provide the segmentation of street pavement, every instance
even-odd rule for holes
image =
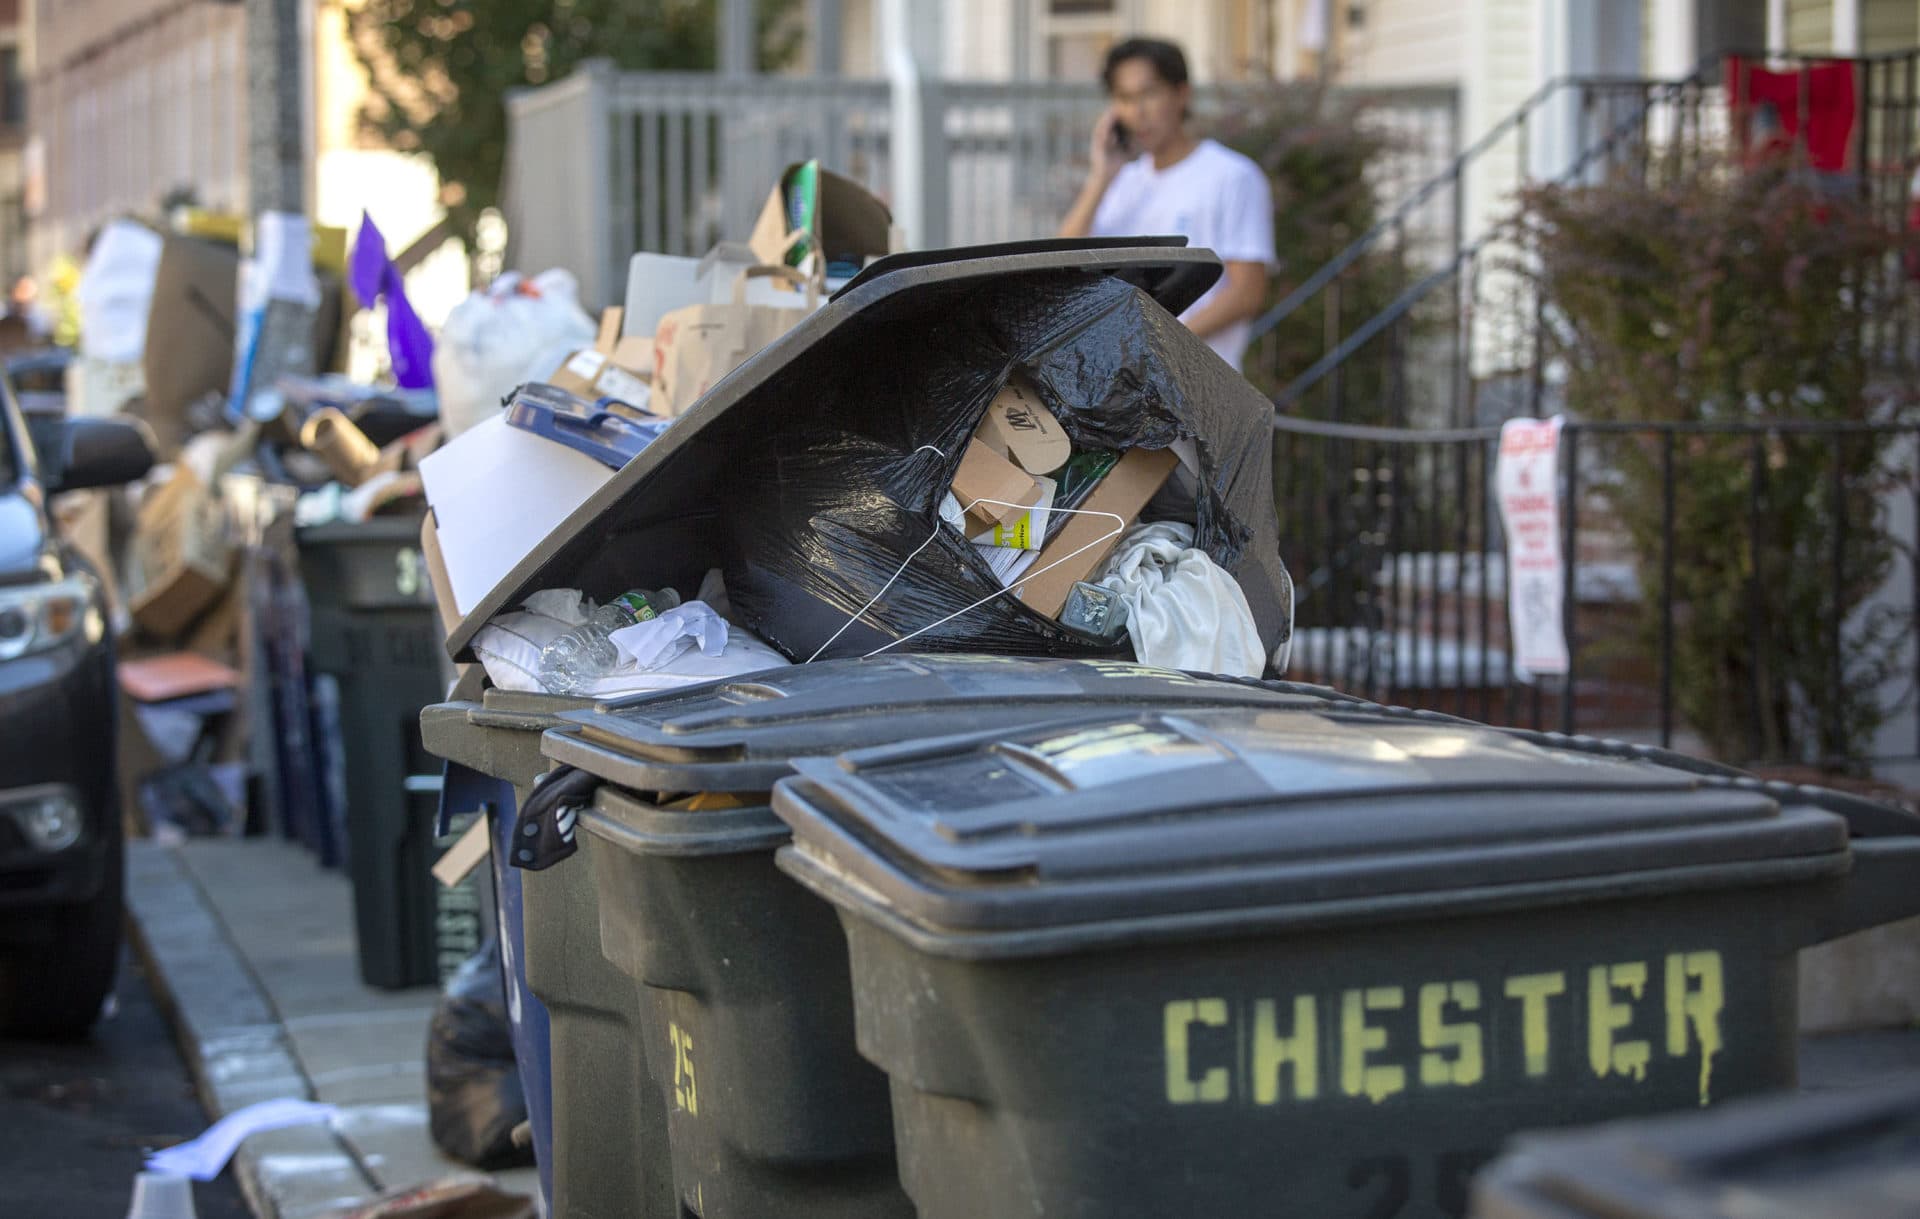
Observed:
[[[141,969],[130,959],[124,961],[110,1012],[86,1040],[58,1043],[0,1041],[0,1190],[4,1215],[66,1219],[125,1219],[133,1181],[146,1152],[196,1137],[209,1122],[166,1020]],[[230,1173],[194,1189],[198,1219],[246,1219],[250,1212]]]

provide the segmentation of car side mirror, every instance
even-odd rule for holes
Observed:
[[[142,422],[121,418],[41,418],[29,418],[29,427],[39,457],[41,481],[49,494],[88,488],[120,485],[143,478],[154,465],[154,444],[149,430]]]

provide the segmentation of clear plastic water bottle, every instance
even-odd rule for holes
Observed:
[[[554,639],[540,654],[538,678],[547,691],[558,694],[578,694],[619,666],[621,656],[609,637],[620,629],[650,620],[682,603],[671,588],[658,590],[631,590],[593,611],[583,624]]]

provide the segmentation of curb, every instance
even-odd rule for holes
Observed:
[[[130,944],[145,969],[157,999],[174,1032],[203,1105],[215,1120],[257,1101],[279,1098],[314,1099],[314,1090],[291,1047],[280,1017],[228,938],[224,926],[176,851],[150,841],[133,841],[127,845],[127,925]],[[331,1128],[316,1125],[261,1132],[244,1140],[230,1165],[253,1213],[261,1219],[320,1219],[366,1201],[379,1188],[364,1164]]]

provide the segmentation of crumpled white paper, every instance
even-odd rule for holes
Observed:
[[[661,613],[654,618],[611,632],[608,640],[641,671],[654,671],[696,646],[706,657],[719,657],[724,653],[728,639],[728,623],[707,604],[695,600]]]
[[[335,1105],[290,1098],[283,1098],[253,1104],[224,1116],[195,1139],[148,1155],[145,1165],[147,1171],[187,1177],[197,1181],[209,1181],[219,1176],[244,1140],[251,1135],[265,1131],[320,1122],[332,1122],[339,1114]]]

